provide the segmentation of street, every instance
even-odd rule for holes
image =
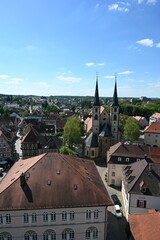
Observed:
[[[108,209],[108,227],[107,240],[127,240],[126,229],[128,225],[128,224],[124,215],[123,216],[121,219],[117,219],[115,215],[114,214],[114,206],[109,206]],[[98,171],[105,185],[110,196],[115,193],[118,197],[120,201],[122,206],[121,205],[122,212],[124,213],[123,201],[121,191],[118,189],[113,188],[108,186],[106,181],[105,180],[105,175],[107,171],[107,168],[103,166],[97,166]]]

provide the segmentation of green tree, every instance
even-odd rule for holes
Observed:
[[[130,118],[126,115],[120,115],[119,122],[119,129],[122,134],[124,133],[124,127],[128,118]]]
[[[137,120],[133,118],[128,118],[126,121],[126,123],[124,127],[124,136],[126,140],[132,141],[137,140],[140,134],[140,127]]]
[[[60,153],[62,154],[69,155],[75,155],[72,149],[71,149],[66,146],[62,146],[60,149]]]
[[[71,149],[73,149],[73,145],[80,144],[82,141],[81,137],[83,134],[83,126],[80,119],[79,120],[78,116],[74,115],[68,118],[66,123],[64,127],[63,139],[65,144],[67,144],[67,146]]]

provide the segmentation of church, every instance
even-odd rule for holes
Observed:
[[[96,83],[94,102],[92,108],[92,117],[87,121],[86,128],[87,136],[85,142],[85,149],[84,153],[86,157],[94,159],[106,159],[106,154],[110,147],[116,143],[120,141],[119,121],[119,108],[117,92],[117,83],[115,79],[115,84],[113,98],[112,103],[110,107],[110,113],[107,112],[104,107],[100,105],[99,95],[98,84],[98,78],[97,76]]]

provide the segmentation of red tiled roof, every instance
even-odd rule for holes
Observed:
[[[0,184],[0,210],[5,209],[29,209],[52,208],[72,207],[103,206],[112,205],[112,203],[105,187],[99,175],[96,167],[93,161],[56,153],[48,153],[17,162],[13,166],[9,171]],[[22,187],[20,180],[23,172],[25,175],[25,183]],[[74,189],[74,184],[78,185],[75,191]],[[61,174],[56,174],[58,169]],[[50,185],[47,184],[48,180],[50,181]],[[27,178],[27,173],[29,173],[29,178]]]
[[[160,147],[150,147],[150,158],[152,162],[156,163],[160,163]]]
[[[147,127],[146,128],[144,131],[144,132],[151,133],[160,133],[160,122],[153,122]]]
[[[141,214],[130,214],[129,217],[130,228],[133,236],[135,240],[159,240],[160,238],[160,212],[149,211],[151,212],[147,213]]]

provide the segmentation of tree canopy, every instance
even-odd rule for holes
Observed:
[[[126,121],[126,123],[124,127],[124,135],[125,139],[129,141],[133,141],[137,140],[140,134],[140,128],[139,124],[137,120],[133,118],[128,118]]]
[[[67,146],[71,149],[73,149],[73,145],[80,144],[81,142],[81,137],[83,134],[83,126],[81,120],[77,117],[79,116],[74,115],[68,118],[66,123],[64,127],[63,139],[65,144],[67,144]]]
[[[75,155],[72,149],[71,149],[66,146],[62,146],[60,149],[60,153],[62,154],[69,155]]]

